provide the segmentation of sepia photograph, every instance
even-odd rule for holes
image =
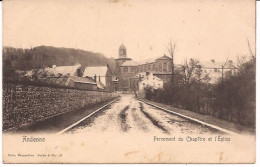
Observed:
[[[256,161],[256,0],[149,0],[36,0],[4,0],[2,6],[2,71],[2,156],[4,164],[31,163],[51,164],[62,163],[75,164],[90,163],[105,164],[117,163],[178,164],[252,164]]]

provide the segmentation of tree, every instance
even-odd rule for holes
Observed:
[[[171,83],[173,86],[174,82],[174,63],[175,51],[176,43],[173,44],[171,40],[168,44],[167,51],[168,49],[168,54],[169,54],[172,60],[171,63],[171,69],[172,67],[171,71],[172,69]]]
[[[250,55],[252,59],[255,59],[255,55],[252,50],[250,43],[247,37],[246,36],[249,52],[250,50]]]
[[[243,125],[251,126],[255,126],[255,96],[256,90],[255,92],[256,79],[255,81],[256,67],[255,69],[256,62],[254,57],[251,57],[251,59],[240,66],[237,74],[226,77],[224,81],[216,84],[213,90],[216,98],[214,106],[219,112],[219,118],[223,119],[234,120]]]
[[[173,44],[171,40],[168,44],[167,48],[168,52],[168,53],[170,56],[172,60],[171,63],[171,69],[172,73],[171,78],[171,85],[170,94],[171,94],[169,98],[170,98],[172,103],[174,102],[173,94],[174,92],[173,93],[174,85],[174,74],[175,76],[174,69],[175,71],[174,67],[174,63],[175,51],[176,43]]]
[[[183,72],[183,83],[188,86],[189,86],[191,82],[195,77],[195,73],[196,69],[199,64],[199,61],[195,59],[192,59],[192,57],[189,61],[186,59],[185,58],[184,62],[182,66]]]

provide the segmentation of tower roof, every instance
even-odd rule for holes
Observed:
[[[122,49],[123,50],[124,49],[125,51],[126,47],[124,44],[121,44],[119,48],[121,50]]]

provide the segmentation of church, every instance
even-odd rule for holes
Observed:
[[[119,48],[119,57],[115,60],[116,62],[116,71],[118,82],[118,91],[125,91],[130,92],[137,91],[139,90],[138,83],[140,81],[144,78],[145,75],[152,74],[158,78],[159,78],[164,82],[169,82],[171,78],[172,70],[172,60],[169,56],[164,55],[153,60],[149,60],[142,62],[138,63],[131,59],[131,58],[127,57],[127,50],[125,45],[121,44]]]

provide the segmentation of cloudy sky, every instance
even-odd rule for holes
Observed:
[[[3,46],[9,46],[27,48],[42,45],[74,48],[103,53],[106,57],[118,57],[118,48],[122,42],[127,46],[128,57],[138,61],[144,59],[155,58],[167,53],[167,44],[170,40],[176,44],[176,62],[180,62],[185,58],[197,58],[203,60],[214,59],[218,61],[224,61],[226,58],[235,59],[237,55],[243,55],[249,53],[246,37],[248,38],[254,52],[255,50],[255,0],[163,0],[138,0],[45,0],[5,0],[3,4]]]

